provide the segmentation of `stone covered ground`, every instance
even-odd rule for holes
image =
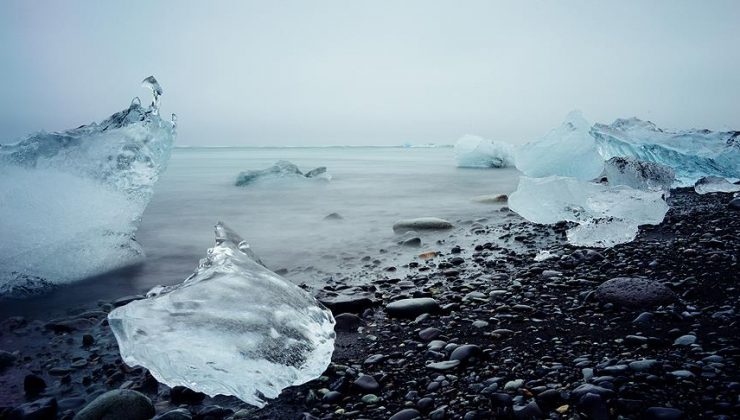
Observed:
[[[127,299],[72,313],[67,318],[49,321],[8,318],[0,326],[0,419],[148,419],[201,419],[246,418],[268,419],[319,418],[377,419],[596,418],[672,419],[687,418],[736,418],[740,412],[738,289],[740,246],[740,209],[730,206],[731,194],[698,195],[689,190],[676,190],[670,199],[671,209],[661,226],[643,226],[636,241],[603,250],[581,249],[565,244],[565,226],[536,226],[511,213],[505,225],[470,224],[465,231],[418,252],[422,256],[403,266],[386,266],[381,254],[360,273],[364,286],[352,287],[349,281],[332,281],[318,295],[334,312],[337,319],[337,344],[332,363],[320,379],[289,389],[262,409],[251,408],[230,397],[209,398],[181,387],[172,388],[158,384],[144,369],[125,366],[104,317],[109,310]],[[543,247],[555,256],[538,262],[533,258]]]

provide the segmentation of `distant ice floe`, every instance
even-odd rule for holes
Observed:
[[[669,208],[664,200],[673,186],[693,185],[696,180],[707,176],[740,179],[740,132],[712,132],[708,130],[690,130],[674,132],[659,129],[652,123],[634,118],[616,120],[612,125],[596,124],[592,126],[576,110],[567,116],[564,123],[541,139],[521,146],[516,152],[516,167],[526,175],[521,177],[518,188],[509,198],[509,207],[530,221],[547,224],[562,221],[574,222],[579,224],[567,232],[568,240],[573,245],[607,247],[634,240],[640,224],[660,224]],[[694,187],[700,193],[720,190],[735,191],[733,185],[721,178],[709,178]],[[595,182],[604,176],[607,184]]]
[[[318,167],[309,171],[304,174],[296,165],[289,161],[281,160],[270,167],[262,170],[252,170],[244,171],[238,174],[235,184],[237,186],[245,186],[254,184],[260,181],[270,180],[291,179],[303,180],[308,179],[329,181],[333,178],[327,171],[327,167]]]
[[[458,140],[454,147],[454,151],[458,167],[471,168],[501,168],[514,166],[513,148],[510,144],[499,141],[496,142],[473,135],[465,135]]]
[[[139,262],[144,258],[143,250],[134,239],[139,220],[153,193],[153,186],[167,166],[175,136],[175,119],[167,121],[160,118],[158,105],[163,88],[151,77],[144,80],[144,85],[152,90],[153,100],[151,106],[143,107],[136,97],[129,107],[103,121],[60,132],[34,134],[16,144],[0,145],[0,264],[0,296],[19,296],[35,294],[56,284],[73,282]]]
[[[216,244],[201,261],[196,271],[181,284],[153,289],[146,299],[135,301],[112,311],[108,317],[123,359],[128,365],[145,367],[159,381],[170,386],[181,385],[210,396],[232,395],[250,404],[263,407],[266,399],[277,397],[284,388],[305,383],[320,376],[329,365],[334,348],[334,319],[331,313],[304,290],[266,268],[258,260],[247,243],[220,222],[216,227]]]

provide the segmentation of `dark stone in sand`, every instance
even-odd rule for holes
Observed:
[[[184,404],[199,404],[205,399],[206,395],[202,393],[195,391],[183,386],[174,386],[170,391],[170,400],[173,404],[177,405]]]
[[[646,307],[669,303],[673,302],[676,298],[675,294],[667,287],[661,283],[647,279],[639,278],[618,277],[607,281],[598,286],[594,295],[597,300],[629,307]]]
[[[353,382],[353,386],[357,389],[364,393],[375,393],[381,389],[380,384],[376,381],[374,377],[367,375],[362,375],[357,379]]]
[[[323,396],[322,401],[329,404],[333,403],[338,402],[342,399],[342,395],[340,392],[336,391],[330,391]]]
[[[403,318],[414,318],[424,313],[434,313],[439,312],[440,307],[437,301],[432,298],[410,298],[408,299],[403,299],[389,303],[385,309],[389,316]]]
[[[93,321],[86,318],[75,318],[73,319],[55,320],[50,322],[45,325],[45,328],[52,331],[56,333],[67,333],[72,332],[78,330],[84,330],[88,329],[93,325]]]
[[[596,420],[609,420],[608,409],[606,404],[601,396],[593,393],[587,393],[581,397],[578,403],[579,408],[587,415],[589,419]]]
[[[335,316],[335,331],[340,332],[356,332],[358,328],[362,325],[362,321],[360,317],[354,314],[348,313],[343,313]]]
[[[34,374],[28,374],[24,379],[24,390],[27,395],[32,397],[38,395],[43,392],[47,385],[44,380],[40,377]]]
[[[588,384],[581,385],[571,392],[572,396],[578,399],[587,394],[595,394],[607,398],[614,396],[614,391],[596,385]]]
[[[95,341],[92,335],[88,334],[84,334],[82,338],[82,342],[83,346],[89,346],[93,345]]]
[[[451,369],[455,368],[459,366],[461,362],[458,360],[450,360],[446,361],[431,363],[425,366],[433,370],[437,370],[442,371]]]
[[[342,294],[338,295],[324,295],[317,298],[321,303],[331,310],[333,314],[350,313],[360,313],[364,310],[373,306],[374,303],[369,294],[364,294],[346,295]]]
[[[421,414],[418,410],[409,408],[408,409],[404,409],[396,413],[389,418],[389,420],[411,420],[421,418]]]
[[[56,399],[52,398],[43,398],[32,402],[24,404],[10,411],[7,417],[2,417],[10,420],[39,420],[56,419],[58,408]]]
[[[421,239],[417,237],[413,238],[410,238],[405,240],[401,243],[403,246],[412,247],[420,247],[421,245]]]
[[[647,409],[643,418],[647,420],[679,420],[684,418],[684,413],[680,410],[672,408],[660,407],[651,407]]]
[[[147,420],[152,418],[155,414],[155,410],[150,399],[137,391],[122,389],[105,392],[81,410],[74,418],[74,420]]]

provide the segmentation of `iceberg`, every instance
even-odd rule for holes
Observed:
[[[645,121],[635,118],[618,119],[610,125],[594,124],[590,131],[602,156],[606,159],[617,156],[630,156],[641,160],[663,164],[674,169],[679,185],[690,186],[701,177],[712,176],[731,178],[740,178],[740,131],[716,132],[708,130],[692,130],[674,131],[662,130],[649,121]]]
[[[658,163],[641,161],[633,157],[613,157],[605,163],[604,172],[607,178],[609,185],[625,185],[636,189],[657,191],[661,190],[668,193],[675,179],[675,172],[669,167]]]
[[[235,396],[250,404],[263,407],[267,398],[275,398],[287,386],[302,384],[321,375],[330,362],[334,347],[334,320],[330,312],[305,291],[261,265],[247,243],[220,222],[216,227],[216,242],[191,276],[179,285],[153,288],[146,299],[135,301],[111,311],[108,318],[124,361],[131,366],[138,365],[147,368],[156,379],[170,386],[181,385],[212,396],[219,394]]]
[[[583,117],[579,111],[572,111],[566,118],[565,122],[559,127],[553,130],[541,139],[520,146],[516,152],[515,157],[516,167],[527,176],[532,177],[563,176],[576,178],[580,180],[591,180],[599,176],[603,172],[604,162],[589,131],[591,126]]]
[[[270,167],[265,169],[244,171],[238,174],[235,186],[245,186],[250,185],[262,180],[295,179],[318,179],[327,181],[331,180],[331,176],[327,171],[327,167],[318,167],[304,174],[300,170],[296,165],[289,161],[281,160]]]
[[[577,225],[567,231],[567,239],[572,245],[595,247],[610,247],[620,243],[632,241],[638,232],[638,226],[644,224],[660,224],[668,210],[668,206],[662,197],[662,191],[644,191],[622,185],[612,186],[580,180],[570,177],[555,176],[539,178],[521,176],[517,190],[509,196],[509,208],[528,220],[540,224],[551,224],[563,221],[575,222]]]
[[[513,151],[512,146],[504,142],[496,142],[476,136],[470,135],[465,135],[456,142],[454,149],[458,167],[471,168],[501,168],[514,166]]]
[[[153,193],[153,186],[167,165],[175,135],[174,113],[172,121],[162,120],[158,114],[159,97],[163,91],[153,77],[145,80],[145,85],[153,89],[153,104],[144,108],[136,97],[127,109],[114,114],[104,121],[61,132],[41,132],[30,136],[16,144],[0,145],[0,275],[0,296],[19,296],[38,293],[53,285],[72,282],[140,262],[145,254],[135,238],[139,220]]]
[[[695,182],[694,189],[696,193],[703,195],[703,194],[719,192],[726,193],[732,193],[740,191],[740,185],[731,183],[727,179],[719,177],[704,177]]]

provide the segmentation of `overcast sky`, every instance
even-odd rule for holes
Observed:
[[[102,119],[127,106],[134,95],[149,99],[138,83],[153,73],[163,86],[162,111],[178,115],[179,145],[283,145],[452,143],[465,132],[518,143],[541,136],[559,123],[571,109],[581,109],[591,122],[610,122],[619,117],[636,116],[672,128],[740,129],[740,1],[483,1],[220,1],[198,2],[168,1],[62,1],[2,0],[0,4],[0,142],[12,142],[35,130],[59,130]]]

